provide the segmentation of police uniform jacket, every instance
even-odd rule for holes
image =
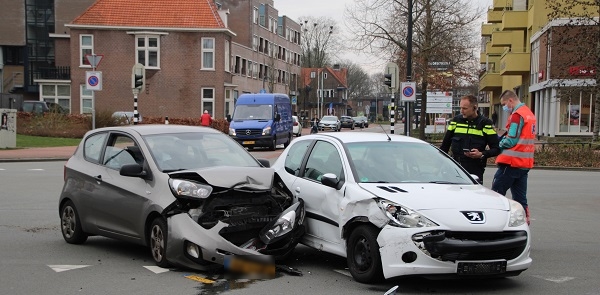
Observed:
[[[462,164],[476,164],[485,167],[487,158],[496,156],[500,154],[499,141],[498,136],[493,127],[493,123],[489,118],[479,115],[474,119],[470,120],[465,118],[460,114],[452,119],[449,125],[440,149],[447,153],[451,150],[453,158]],[[483,158],[479,159],[474,159],[464,155],[463,149],[476,149],[483,153]]]

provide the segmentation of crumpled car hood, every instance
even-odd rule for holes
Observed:
[[[408,207],[414,210],[425,210],[440,209],[483,210],[488,209],[508,211],[510,208],[507,198],[479,185],[455,185],[441,184],[419,183],[399,183],[395,184],[387,183],[360,183],[359,186],[369,192],[375,195]]]
[[[274,169],[262,167],[243,167],[219,166],[217,167],[213,167],[198,169],[194,169],[183,171],[170,173],[171,177],[175,177],[179,174],[188,174],[191,172],[195,172],[206,181],[209,185],[225,188],[242,188],[258,190],[269,190],[272,186],[274,174]]]

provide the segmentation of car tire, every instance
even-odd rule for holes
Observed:
[[[167,241],[168,236],[167,225],[166,221],[161,217],[157,217],[159,218],[155,218],[151,224],[149,234],[149,241],[148,243],[150,247],[152,257],[155,262],[157,266],[164,268],[171,266],[166,257]]]
[[[355,129],[353,124],[351,127],[351,130],[354,130]]]
[[[284,148],[287,148],[291,142],[292,141],[292,137],[293,137],[291,133],[288,137],[288,139],[286,143],[284,144]]]
[[[81,244],[85,242],[88,238],[88,234],[83,231],[78,213],[76,208],[72,201],[68,200],[63,205],[60,211],[61,213],[61,232],[65,241],[70,244]]]
[[[383,277],[382,263],[379,251],[379,246],[376,240],[379,232],[377,228],[372,225],[361,225],[352,231],[347,243],[347,262],[350,273],[355,280],[362,283],[371,283],[381,281]]]
[[[364,121],[362,124],[361,122],[361,128],[360,126],[361,129],[365,127]]]
[[[277,145],[276,141],[276,137],[273,137],[272,142],[269,148],[271,151],[275,151],[276,149],[276,145]]]

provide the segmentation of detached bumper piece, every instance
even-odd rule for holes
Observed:
[[[525,250],[527,243],[527,234],[525,231],[489,233],[487,232],[463,232],[441,231],[439,232],[432,232],[430,235],[423,237],[423,244],[429,255],[434,258],[444,261],[464,261],[487,260],[511,260],[517,258]],[[501,268],[501,265],[487,265],[482,267]],[[478,268],[479,266],[468,264],[465,268]],[[506,262],[504,262],[504,269],[506,266]]]

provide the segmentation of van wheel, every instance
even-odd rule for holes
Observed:
[[[272,140],[272,142],[270,148],[271,151],[275,151],[276,149],[276,138],[275,136]]]
[[[288,137],[288,141],[284,144],[284,148],[287,148],[291,142],[292,138],[292,134],[291,133]]]

